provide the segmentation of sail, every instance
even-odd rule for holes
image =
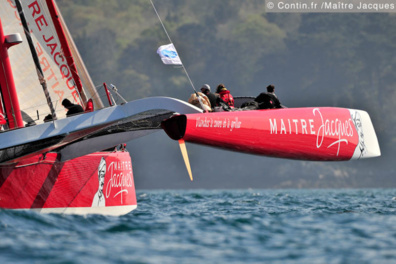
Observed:
[[[67,98],[72,102],[80,104],[84,106],[84,100],[78,87],[81,82],[78,77],[75,67],[70,64],[70,59],[65,51],[66,47],[61,41],[60,37],[66,38],[58,34],[59,30],[52,19],[50,10],[45,0],[25,0],[21,2],[31,35],[50,95],[53,104],[58,117],[65,117],[65,111],[61,103],[63,99]],[[27,41],[14,0],[8,0],[0,2],[0,17],[2,21],[5,34],[21,33],[20,34],[24,42],[9,49],[9,54],[19,101],[21,110],[25,114],[33,119],[37,119],[37,110],[41,118],[36,123],[42,122],[45,116],[51,113],[41,86]]]
[[[62,16],[60,12],[57,13],[60,19],[61,24],[64,30],[64,33],[70,46],[71,52],[75,62],[79,76],[85,89],[85,93],[89,94],[89,98],[92,98],[94,103],[97,108],[102,108],[104,107],[103,103],[89,74],[79,52],[74,42]],[[59,8],[54,1],[57,11]]]

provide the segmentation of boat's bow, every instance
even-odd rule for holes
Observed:
[[[381,155],[377,138],[370,117],[365,111],[331,107],[322,107],[320,108],[295,108],[264,110],[225,112],[181,115],[172,117],[162,123],[162,127],[171,138],[175,140],[183,139],[187,142],[195,143],[253,154],[283,158],[307,160],[334,161],[376,157]]]

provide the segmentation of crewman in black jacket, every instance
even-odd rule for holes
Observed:
[[[81,105],[71,103],[70,100],[66,99],[65,98],[62,102],[62,105],[68,110],[66,114],[67,117],[77,114],[85,112],[84,111]]]
[[[204,84],[201,89],[201,92],[207,96],[210,102],[212,110],[213,110],[216,105],[217,105],[216,102],[218,96],[211,92],[210,86],[208,84]]]
[[[267,91],[266,93],[264,92],[257,96],[254,101],[256,101],[258,104],[260,109],[267,109],[278,108],[282,108],[281,104],[278,98],[274,92],[275,88],[275,86],[271,84],[267,86]]]

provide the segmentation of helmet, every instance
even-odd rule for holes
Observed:
[[[202,91],[202,89],[206,89],[210,91],[211,91],[211,89],[209,85],[208,84],[204,84],[201,88]]]

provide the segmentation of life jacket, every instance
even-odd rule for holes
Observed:
[[[231,107],[233,108],[234,106],[234,99],[229,90],[223,90],[219,92],[220,98]]]
[[[92,98],[90,98],[87,103],[86,105],[85,112],[92,112],[94,110],[94,106]]]

